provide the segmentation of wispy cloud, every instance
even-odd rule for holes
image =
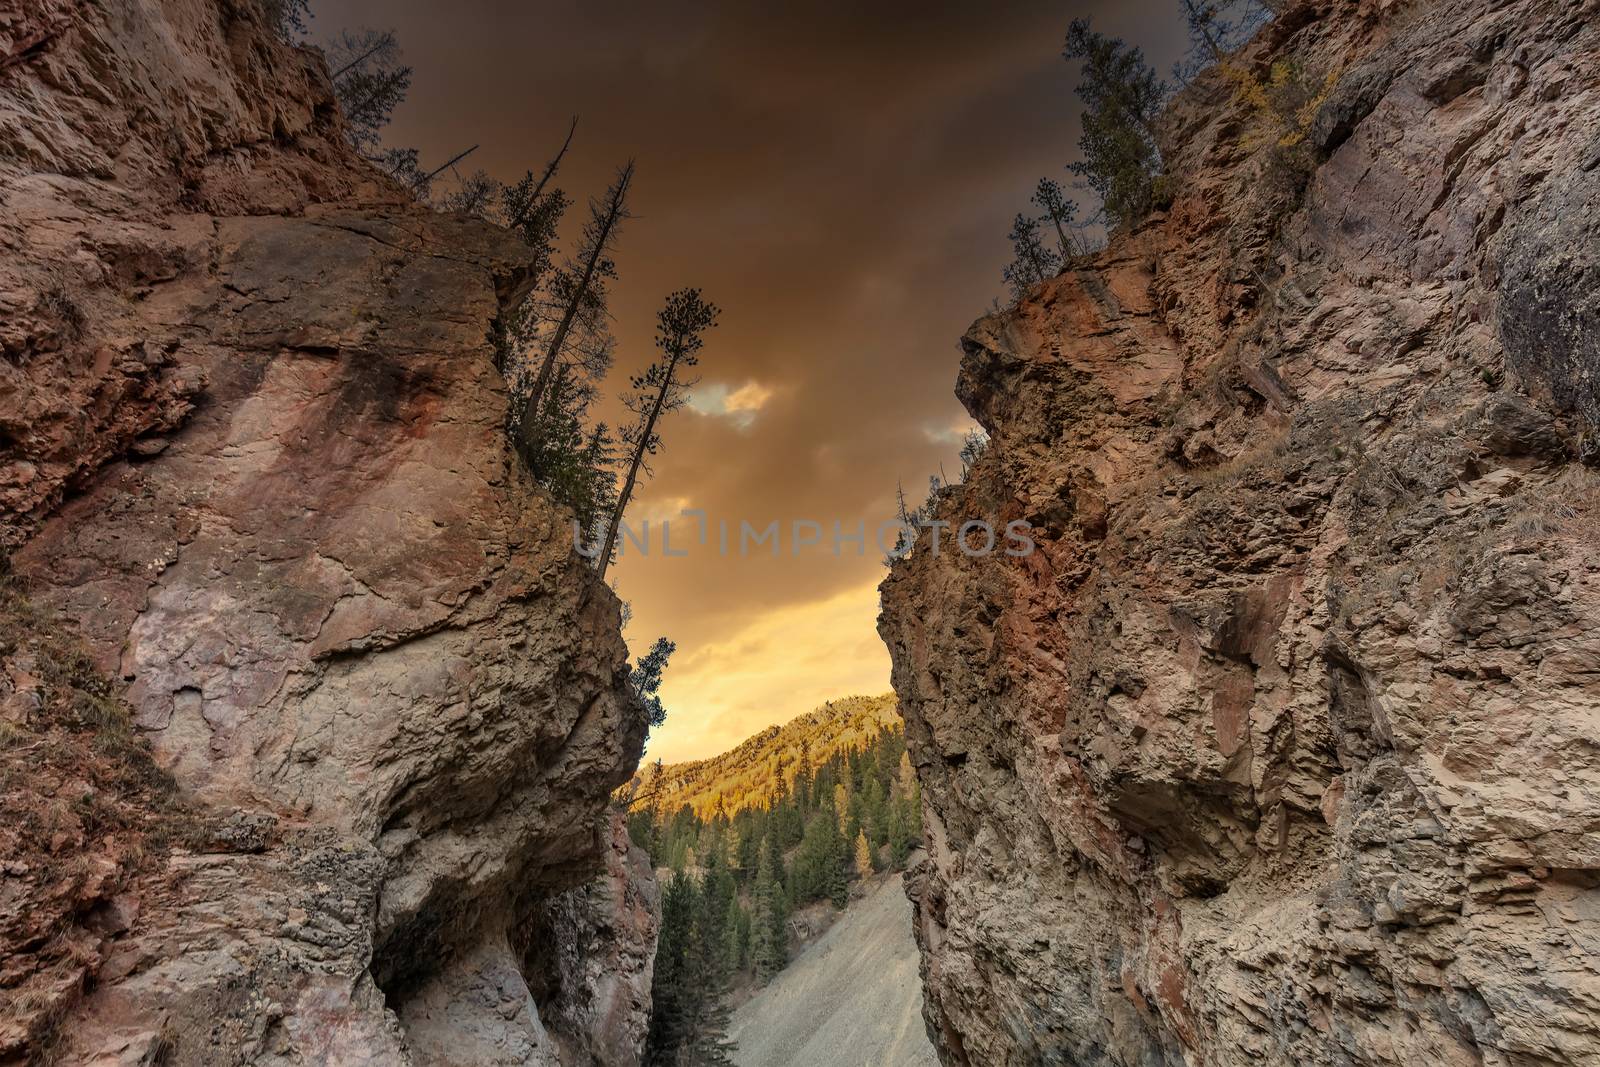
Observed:
[[[922,428],[924,435],[930,443],[941,445],[960,445],[971,431],[979,429],[979,424],[965,415],[950,422],[926,423]]]
[[[703,385],[692,391],[689,400],[690,409],[702,415],[726,418],[740,429],[749,429],[775,392],[771,387],[752,380],[734,388],[726,383],[716,382]]]

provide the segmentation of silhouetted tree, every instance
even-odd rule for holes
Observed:
[[[1067,197],[1061,185],[1047,177],[1040,179],[1031,201],[1044,212],[1041,222],[1049,222],[1057,232],[1059,258],[1063,262],[1080,251],[1077,242],[1066,232],[1075,225],[1077,205]]]
[[[340,31],[324,48],[333,80],[335,93],[345,120],[346,135],[353,147],[369,159],[380,161],[381,130],[388,124],[396,107],[404,100],[411,83],[412,68],[402,62],[398,41],[393,30],[361,29]]]
[[[612,342],[603,286],[592,283],[585,297],[575,295],[576,276],[569,266],[554,267],[556,231],[569,203],[565,192],[552,184],[573,140],[577,121],[575,117],[561,146],[539,173],[529,169],[519,181],[505,186],[471,177],[440,204],[468,211],[516,231],[530,250],[534,290],[515,310],[500,321],[495,355],[509,386],[508,432],[528,468],[557,501],[570,507],[582,528],[597,526],[613,513],[616,499],[615,440],[604,422],[588,429],[588,410],[612,361]],[[567,321],[568,337],[553,365],[549,363],[550,341],[561,321]],[[533,394],[538,371],[547,364],[554,369],[536,401]]]
[[[501,185],[480,168],[461,180],[454,191],[440,198],[436,204],[445,211],[457,211],[488,218],[491,208],[499,197]]]
[[[1203,69],[1223,61],[1226,55],[1241,47],[1266,22],[1273,17],[1274,9],[1266,0],[1177,0],[1189,35],[1189,48],[1184,58],[1174,66],[1174,75],[1180,83],[1186,84]]]
[[[1070,166],[1101,198],[1107,218],[1115,225],[1132,225],[1152,208],[1155,183],[1162,164],[1154,127],[1167,88],[1145,61],[1141,50],[1119,39],[1095,32],[1087,19],[1077,19],[1070,24],[1063,57],[1082,64],[1076,93],[1084,103],[1083,132],[1078,145],[1084,159]]]
[[[557,291],[563,302],[562,313],[551,334],[545,356],[534,378],[525,402],[525,412],[536,412],[539,399],[549,383],[576,321],[586,304],[595,307],[598,288],[604,280],[615,277],[615,267],[611,255],[622,221],[627,218],[627,198],[634,171],[631,159],[620,171],[602,200],[590,202],[590,217],[584,229],[577,258],[578,267],[564,271],[563,288]],[[532,420],[525,420],[530,430]]]
[[[965,434],[959,456],[962,467],[962,474],[963,482],[969,476],[974,466],[987,450],[989,442],[987,434],[981,429],[974,429]]]
[[[1039,235],[1039,220],[1018,213],[1008,237],[1012,243],[1015,259],[1004,269],[1003,278],[1010,287],[1013,297],[1020,300],[1031,287],[1054,276],[1061,267],[1061,256],[1045,245]]]
[[[640,421],[624,431],[624,442],[632,447],[632,456],[597,565],[602,578],[609,564],[616,540],[617,532],[647,456],[655,455],[661,446],[657,426],[662,415],[682,407],[693,382],[684,378],[682,372],[698,364],[698,353],[704,345],[704,333],[715,326],[720,309],[703,299],[699,289],[687,288],[670,294],[658,316],[655,342],[662,356],[632,380],[632,391],[624,400]]]
[[[575,135],[579,118],[573,116],[561,148],[548,162],[543,172],[536,180],[532,170],[527,171],[523,178],[503,191],[502,203],[507,226],[518,231],[528,245],[536,249],[545,246],[553,240],[554,226],[545,220],[552,215],[558,221],[568,203],[558,189],[547,188],[551,180],[555,177]],[[553,208],[548,198],[552,193],[560,197],[560,206]]]
[[[675,642],[665,637],[660,637],[630,671],[630,683],[637,699],[646,712],[648,724],[652,727],[660,726],[664,721],[665,713],[659,694],[665,668],[676,647]]]
[[[500,213],[506,226],[516,232],[534,254],[530,266],[535,285],[534,293],[525,302],[516,322],[524,332],[515,339],[520,350],[525,352],[534,339],[542,305],[538,294],[551,291],[550,280],[554,266],[557,231],[571,201],[563,190],[549,185],[570,145],[576,124],[575,118],[565,141],[556,156],[549,161],[543,174],[535,181],[531,169],[519,181],[500,189]],[[610,365],[595,367],[592,360],[584,367],[598,379]],[[519,373],[526,379],[526,362],[519,361]],[[599,310],[603,321],[603,304]]]

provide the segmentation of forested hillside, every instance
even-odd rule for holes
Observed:
[[[657,763],[642,767],[631,784],[634,809],[646,803],[655,810],[673,812],[687,803],[699,817],[707,818],[719,810],[731,814],[748,807],[765,805],[779,793],[781,785],[791,783],[800,765],[816,769],[835,754],[869,743],[885,728],[901,729],[894,694],[877,696],[852,696],[828,702],[808,713],[754,735],[727,752],[707,759],[667,765]]]
[[[664,891],[662,929],[655,970],[654,1007],[649,1044],[651,1062],[723,1063],[728,992],[734,985],[763,985],[787,964],[799,925],[791,917],[809,906],[843,910],[851,896],[851,882],[885,870],[901,870],[920,835],[920,794],[891,700],[850,697],[753,738],[726,755],[692,765],[696,775],[663,792],[644,788],[636,793],[628,827],[635,843],[648,850],[656,867],[672,869]],[[679,767],[655,771],[651,778],[671,783]],[[709,805],[710,814],[699,814],[691,797]]]

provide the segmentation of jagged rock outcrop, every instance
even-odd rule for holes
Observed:
[[[1237,79],[1201,78],[1168,115],[1171,206],[967,334],[958,392],[993,440],[966,484],[942,494],[941,518],[1026,519],[1038,550],[1022,558],[932,550],[928,535],[884,583],[881,625],[924,794],[928,860],[912,880],[931,1032],[947,1064],[1574,1064],[1600,1061],[1600,768],[1592,740],[1600,701],[1600,479],[1594,449],[1600,7],[1563,0],[1318,1],[1290,6],[1237,65],[1256,84],[1306,88],[1286,115],[1254,107]]]
[[[104,887],[138,905],[99,940],[83,939],[78,982],[28,986],[30,941],[4,945],[0,982],[12,983],[3,1059],[27,1055],[55,1021],[55,1063],[567,1063],[542,1021],[531,961],[556,947],[524,944],[530,914],[600,872],[611,849],[607,797],[635,768],[646,727],[629,691],[617,600],[573,552],[566,523],[505,447],[505,396],[490,340],[497,317],[528,288],[530,253],[504,230],[420,209],[347,149],[321,58],[281,44],[249,0],[50,1],[0,13],[0,528],[35,609],[73,627],[188,807],[191,829]],[[46,888],[37,870],[6,886],[3,919]],[[647,976],[653,931],[631,899],[625,916]],[[6,688],[17,691],[27,672],[7,661]]]

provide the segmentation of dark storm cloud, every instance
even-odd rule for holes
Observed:
[[[674,515],[681,502],[733,520],[873,520],[890,515],[897,481],[920,499],[930,472],[956,469],[953,433],[965,417],[952,395],[959,335],[999,291],[1005,231],[1040,175],[1065,176],[1077,132],[1071,71],[1058,54],[1067,23],[1079,13],[1140,42],[1165,66],[1179,33],[1167,0],[1117,4],[1010,3],[614,4],[330,0],[317,5],[317,33],[354,25],[394,26],[415,71],[412,93],[391,127],[391,142],[419,147],[427,164],[479,142],[470,164],[505,179],[544,162],[575,113],[582,121],[560,184],[578,198],[599,192],[624,158],[638,158],[635,213],[621,240],[615,307],[620,348],[614,386],[650,359],[654,309],[672,288],[697,284],[725,310],[701,362],[705,383],[766,400],[737,418],[682,411],[665,425],[666,447],[637,501],[636,515]],[[634,643],[671,633],[682,649],[666,684],[672,718],[652,750],[669,758],[705,753],[852,688],[887,688],[887,662],[874,631],[871,586],[883,573],[870,544],[866,556],[625,558],[613,572],[635,611]]]

